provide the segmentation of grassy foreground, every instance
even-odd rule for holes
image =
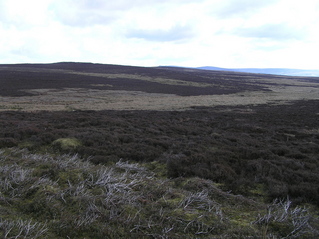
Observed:
[[[168,179],[166,175],[166,166],[156,162],[140,164],[121,161],[108,165],[97,165],[76,155],[40,153],[36,154],[22,148],[5,148],[0,150],[0,229],[2,233],[2,238],[317,238],[319,234],[318,218],[314,214],[316,210],[310,206],[293,206],[288,199],[267,204],[263,202],[263,194],[262,187],[257,193],[261,196],[250,199],[221,190],[222,185],[198,177]]]

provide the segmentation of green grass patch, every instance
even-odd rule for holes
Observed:
[[[57,149],[65,151],[73,150],[82,145],[81,141],[75,138],[61,138],[56,140],[52,143],[52,146]]]

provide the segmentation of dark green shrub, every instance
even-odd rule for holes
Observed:
[[[14,147],[18,145],[18,143],[16,139],[12,138],[0,138],[0,148],[7,147]]]

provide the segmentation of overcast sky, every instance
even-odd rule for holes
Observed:
[[[239,68],[246,67],[319,69],[318,57],[319,53],[319,0],[313,0],[127,0],[0,0],[0,63],[47,63],[65,61],[90,62],[100,63],[145,66],[171,65],[196,67],[203,66],[213,66],[229,68]]]

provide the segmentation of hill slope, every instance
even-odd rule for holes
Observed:
[[[227,71],[240,72],[252,73],[267,74],[279,75],[294,76],[301,76],[318,77],[319,75],[319,70],[305,70],[297,69],[277,68],[222,68],[206,66],[207,67],[199,67],[196,69],[211,70]]]
[[[176,110],[183,110],[198,106],[237,105],[245,105],[273,103],[285,103],[291,101],[303,99],[319,99],[319,78],[281,76],[219,71],[210,71],[182,68],[162,67],[158,68],[109,65],[86,63],[55,63],[48,64],[0,65],[0,80],[1,84],[0,93],[0,109],[4,110],[11,109],[21,109],[30,111],[39,110],[61,110],[80,109],[84,110],[125,109]]]

